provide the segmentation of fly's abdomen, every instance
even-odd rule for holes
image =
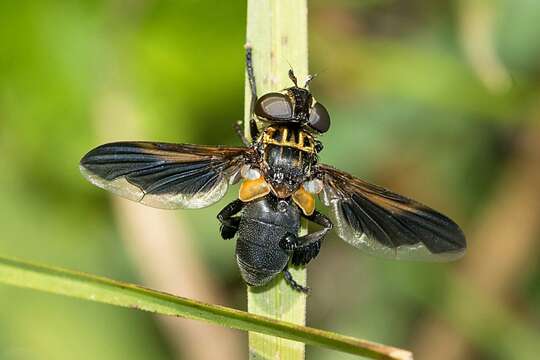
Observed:
[[[281,226],[265,222],[266,219],[258,219],[248,218],[244,215],[239,228],[239,236],[236,245],[236,251],[237,261],[243,278],[249,285],[260,286],[269,282],[272,278],[283,270],[289,261],[289,255],[279,247],[279,240],[284,237],[289,230]]]
[[[282,211],[273,208],[266,198],[247,204],[240,223],[236,248],[237,262],[244,280],[249,284],[255,286],[263,286],[284,269],[289,261],[289,255],[279,245],[279,241],[288,233],[297,233],[299,227],[300,215],[295,205],[288,206]]]

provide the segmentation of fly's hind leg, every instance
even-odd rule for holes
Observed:
[[[286,267],[283,271],[282,270],[285,282],[295,290],[303,293],[308,294],[311,288],[303,286],[297,283],[293,278],[291,273],[289,272],[288,267]]]
[[[300,237],[294,234],[287,234],[279,243],[280,247],[287,251],[292,253],[291,263],[294,265],[305,265],[318,255],[321,245],[321,243],[325,235],[332,229],[333,225],[330,219],[316,210],[311,216],[306,216],[307,219],[319,225],[323,226],[323,229],[317,231]]]
[[[245,205],[245,203],[239,199],[237,199],[226,206],[220,211],[217,217],[221,224],[220,229],[220,234],[224,240],[232,239],[236,234],[238,230],[240,222],[240,216],[234,216],[241,211]]]

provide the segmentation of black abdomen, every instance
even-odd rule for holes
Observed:
[[[236,247],[237,262],[244,280],[249,284],[255,286],[264,285],[285,268],[289,260],[289,254],[280,248],[279,241],[288,233],[297,234],[300,224],[300,213],[296,205],[287,204],[283,199],[281,205],[276,198],[270,195],[257,201],[247,204],[241,219],[238,233],[239,235]]]

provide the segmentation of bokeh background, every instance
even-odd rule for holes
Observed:
[[[314,290],[308,301],[310,325],[415,350],[417,359],[536,359],[540,350],[540,127],[540,2],[533,0],[369,0],[310,1],[310,70],[320,74],[311,89],[332,113],[333,127],[322,139],[326,146],[321,159],[356,175],[422,201],[451,216],[465,229],[470,247],[464,259],[447,265],[395,262],[367,257],[333,236],[324,245],[321,254],[309,267],[309,281]],[[149,209],[110,197],[84,180],[78,172],[78,160],[91,148],[105,141],[136,139],[213,144],[240,144],[232,129],[233,122],[243,117],[245,1],[48,1],[0,1],[0,254],[107,276],[241,309],[245,308],[245,290],[234,261],[234,243],[220,240],[215,214],[236,194],[234,190],[220,203],[205,210],[169,212]],[[180,319],[167,319],[144,313],[29,291],[0,286],[0,359],[246,359],[246,334]],[[347,355],[309,347],[308,359],[353,359]]]

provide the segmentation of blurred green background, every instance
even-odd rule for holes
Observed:
[[[309,325],[412,349],[418,359],[536,359],[540,350],[540,130],[538,126],[540,74],[540,2],[533,0],[413,0],[327,1],[310,1],[310,70],[320,74],[311,89],[332,114],[332,130],[321,139],[325,145],[322,161],[431,205],[455,219],[468,235],[469,251],[463,260],[447,264],[406,263],[369,258],[334,237],[327,240],[319,257],[309,267],[309,282],[314,290],[308,300]],[[234,189],[222,202],[207,209],[169,213],[126,204],[87,183],[78,172],[78,160],[90,149],[105,141],[130,139],[240,145],[232,129],[233,122],[243,117],[245,1],[22,1],[0,1],[0,254],[103,275],[245,309],[245,290],[234,261],[234,243],[220,240],[215,215],[236,194]],[[0,359],[163,359],[248,358],[245,334],[183,320],[157,318],[149,314],[29,291],[0,286]],[[349,355],[309,348],[308,359],[353,359]],[[145,248],[136,236],[147,231],[151,240]],[[158,229],[162,226],[174,230],[164,236]]]

